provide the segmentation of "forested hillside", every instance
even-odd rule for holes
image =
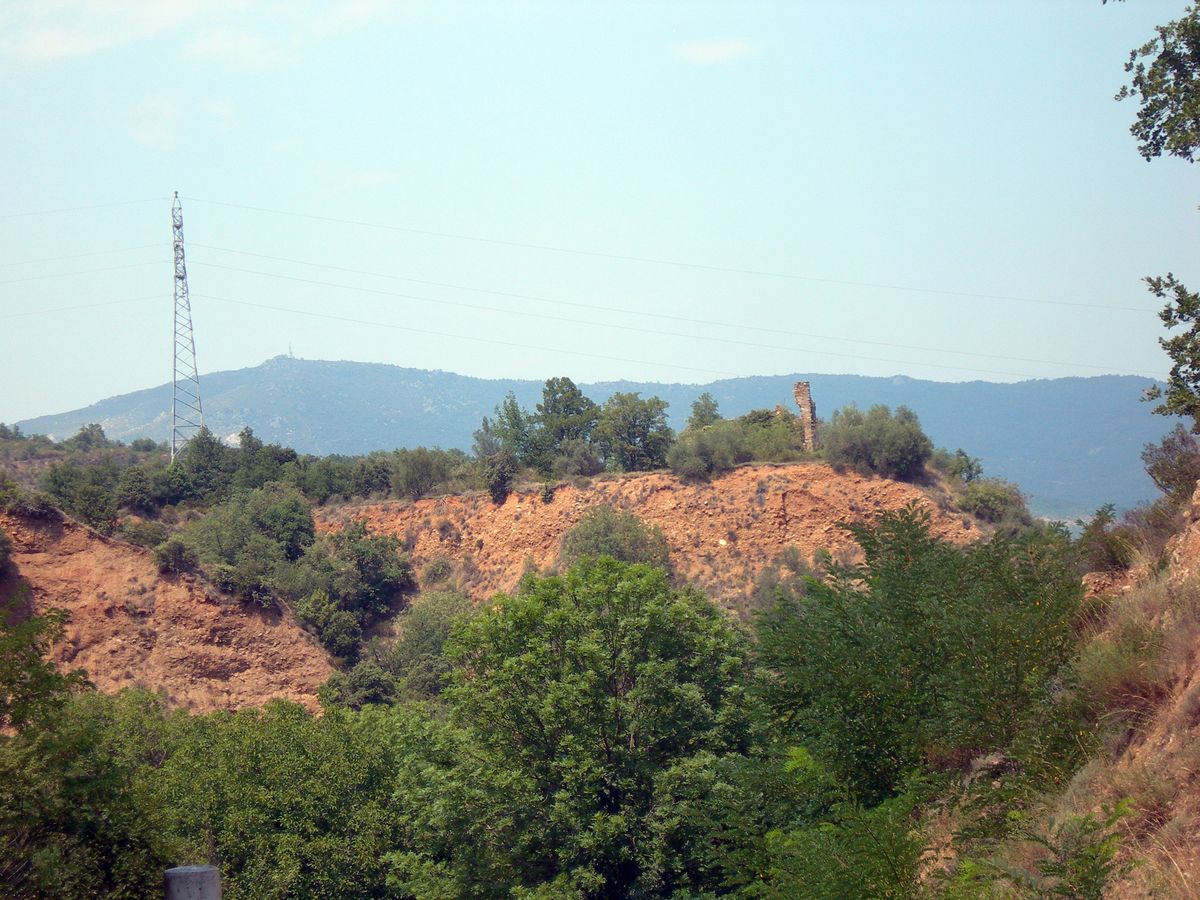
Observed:
[[[1124,509],[1154,497],[1153,485],[1143,474],[1138,456],[1143,445],[1158,440],[1168,428],[1139,398],[1150,381],[1130,376],[1052,379],[1003,384],[985,382],[943,383],[912,379],[808,374],[730,379],[704,385],[613,383],[580,386],[598,403],[617,391],[656,395],[667,401],[668,422],[681,430],[692,402],[703,392],[711,393],[726,415],[739,415],[757,407],[790,406],[793,381],[811,380],[819,414],[823,416],[847,404],[907,406],[917,413],[930,437],[940,446],[969,448],[993,474],[1021,484],[1037,513],[1066,519],[1088,514],[1109,501]],[[249,425],[264,439],[315,454],[355,454],[417,446],[470,449],[473,431],[503,395],[511,390],[522,405],[532,405],[540,395],[541,382],[479,379],[452,374],[365,363],[312,361],[278,357],[256,368],[205,375],[203,384],[206,421],[219,436],[233,436]],[[18,422],[24,431],[68,438],[87,423],[100,423],[109,436],[126,441],[146,436],[163,441],[169,432],[170,387],[164,386],[98,402],[85,409]]]

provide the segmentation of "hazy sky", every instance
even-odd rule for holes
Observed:
[[[0,421],[65,410],[171,378],[170,192],[182,194],[200,371],[245,367],[275,355],[374,361],[493,377],[706,381],[732,375],[814,372],[998,380],[1114,372],[1165,375],[1156,305],[1138,279],[1170,270],[1200,284],[1200,169],[1174,159],[1143,162],[1128,131],[1136,106],[1113,101],[1129,50],[1184,10],[1184,2],[800,2],[272,2],[208,0],[9,0],[0,7],[0,335]]]

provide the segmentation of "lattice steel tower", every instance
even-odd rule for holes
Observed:
[[[178,195],[175,191],[172,209],[174,259],[174,330],[173,355],[171,461],[175,459],[193,435],[204,426],[198,372],[196,364],[195,345],[186,271],[182,210]]]

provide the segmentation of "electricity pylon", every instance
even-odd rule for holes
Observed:
[[[198,371],[196,366],[195,345],[186,270],[182,210],[178,195],[175,191],[172,209],[174,259],[174,329],[173,354],[171,462],[185,448],[189,439],[204,426]]]

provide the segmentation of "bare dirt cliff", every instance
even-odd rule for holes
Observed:
[[[0,525],[13,539],[13,564],[0,582],[0,600],[27,588],[36,612],[53,607],[66,609],[70,615],[63,640],[53,648],[53,658],[64,668],[82,667],[101,690],[112,691],[137,685],[163,693],[170,704],[196,711],[259,706],[274,697],[293,699],[315,710],[317,688],[333,670],[325,652],[290,616],[273,610],[254,609],[223,597],[192,576],[161,576],[149,551],[108,538],[72,521],[35,523],[0,514]]]
[[[1104,605],[1103,620],[1084,651],[1085,677],[1092,688],[1110,701],[1103,725],[1101,754],[1078,772],[1051,812],[1056,817],[1089,813],[1097,815],[1124,798],[1131,811],[1119,824],[1123,839],[1122,860],[1137,860],[1137,864],[1107,889],[1106,898],[1200,898],[1200,493],[1199,489],[1181,513],[1181,529],[1167,547],[1169,563],[1161,572],[1144,563],[1097,592]]]
[[[870,520],[879,512],[915,502],[931,511],[935,533],[961,542],[977,538],[980,532],[968,517],[943,513],[918,487],[888,480],[835,471],[822,463],[779,466],[745,466],[707,483],[686,483],[667,473],[640,474],[595,481],[586,487],[562,484],[547,503],[538,491],[517,492],[499,506],[482,494],[326,508],[317,512],[318,528],[335,530],[355,519],[365,519],[369,530],[397,535],[411,552],[418,574],[432,561],[442,557],[458,568],[460,584],[477,600],[513,588],[530,565],[543,569],[554,564],[562,537],[591,506],[605,503],[633,513],[665,532],[675,570],[730,608],[741,608],[759,572],[792,545],[808,560],[819,549],[848,553],[856,546],[839,522]]]

